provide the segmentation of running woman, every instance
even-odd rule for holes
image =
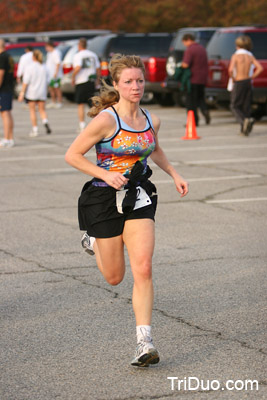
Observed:
[[[158,142],[158,134],[160,123],[159,117],[140,108],[140,101],[144,92],[145,82],[144,78],[145,70],[141,57],[116,54],[111,59],[109,66],[113,87],[105,85],[100,94],[92,99],[93,105],[89,114],[93,118],[68,149],[65,158],[68,163],[82,172],[95,178],[85,184],[79,199],[79,217],[80,229],[86,231],[82,238],[82,245],[89,254],[95,254],[98,267],[108,283],[118,285],[123,279],[125,272],[124,246],[126,246],[129,256],[134,281],[132,299],[136,322],[137,346],[134,358],[130,364],[134,366],[145,367],[159,362],[159,354],[153,343],[151,333],[151,324],[153,303],[152,260],[155,239],[154,220],[157,201],[156,188],[148,179],[152,173],[147,163],[148,156],[163,170],[172,177],[177,190],[183,198],[188,192],[188,184],[176,171],[167,159]],[[84,156],[95,145],[98,164],[96,166]]]

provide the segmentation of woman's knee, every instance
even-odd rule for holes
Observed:
[[[124,272],[122,273],[120,273],[105,275],[104,276],[106,280],[110,285],[115,286],[119,284],[123,280],[124,276]]]
[[[116,265],[108,263],[103,263],[102,268],[102,273],[105,279],[110,285],[115,286],[119,284],[123,279],[125,274],[125,267],[124,258],[122,261],[117,263]]]
[[[144,281],[151,280],[152,278],[152,263],[150,259],[148,260],[144,260],[143,262],[139,263],[139,265],[135,267],[133,265],[133,273],[135,281]]]

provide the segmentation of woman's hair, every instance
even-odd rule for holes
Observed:
[[[33,55],[38,62],[42,64],[43,60],[43,56],[42,52],[38,49],[36,49],[33,51]]]
[[[252,42],[250,37],[246,35],[243,35],[238,37],[235,42],[236,46],[239,46],[237,47],[245,49],[249,51],[252,49]]]
[[[109,63],[109,70],[112,82],[118,83],[122,70],[128,68],[140,68],[143,74],[145,75],[145,68],[143,62],[139,56],[132,55],[128,55],[114,54],[111,59]],[[99,114],[99,112],[115,104],[119,101],[120,96],[118,91],[114,87],[109,85],[103,81],[103,85],[100,90],[100,96],[94,96],[91,100],[92,106],[88,114],[90,117],[94,117]]]

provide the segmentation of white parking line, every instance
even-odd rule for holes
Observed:
[[[186,165],[197,165],[220,164],[237,163],[252,162],[258,162],[267,161],[267,157],[255,157],[253,158],[236,158],[228,159],[206,160],[199,160],[191,161],[177,162],[175,161],[170,163],[175,166],[183,164]],[[48,154],[46,155],[27,156],[9,157],[1,159],[0,158],[0,162],[7,162],[28,161],[43,160],[60,159],[64,160],[64,154],[59,155],[61,154],[55,155]],[[90,153],[85,156],[91,158],[96,158],[96,153]]]
[[[192,161],[184,162],[184,164],[189,165],[198,165],[217,164],[237,163],[252,162],[258,162],[267,161],[267,157],[256,157],[252,158],[238,158],[226,159],[208,160],[204,160]]]
[[[259,178],[261,178],[261,175],[257,174],[249,174],[247,175],[225,176],[219,177],[213,177],[195,178],[187,179],[187,182],[204,182],[213,181],[232,180],[252,179]],[[158,180],[154,181],[153,179],[153,183],[158,184],[168,184],[173,182],[173,180],[169,179],[165,180]]]
[[[189,147],[184,147],[170,148],[168,149],[164,148],[164,152],[186,151],[197,151],[216,150],[226,150],[243,149],[262,148],[267,148],[267,144],[262,143],[264,144],[236,145],[227,145],[217,146]]]
[[[52,159],[64,159],[64,155],[53,155],[50,154],[46,155],[28,156],[15,157],[11,157],[3,159],[0,159],[0,162],[5,162],[16,161],[14,162],[21,161],[28,161]]]
[[[261,198],[252,198],[234,199],[216,200],[209,200],[205,201],[205,203],[212,204],[232,203],[244,202],[259,201],[267,201],[267,197],[263,197]]]

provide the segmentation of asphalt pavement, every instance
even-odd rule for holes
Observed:
[[[162,360],[157,366],[141,369],[129,366],[136,346],[134,317],[131,304],[132,278],[128,258],[125,280],[114,288],[105,283],[96,266],[95,259],[82,251],[77,220],[77,200],[82,187],[88,178],[65,163],[64,154],[75,137],[78,124],[76,105],[66,102],[61,110],[51,109],[48,113],[53,133],[47,136],[40,125],[40,137],[29,138],[30,125],[28,109],[15,101],[13,114],[15,121],[15,148],[0,150],[0,275],[1,283],[0,306],[1,317],[0,344],[0,400],[66,400],[243,399],[266,399],[266,340],[267,188],[267,120],[259,121],[248,138],[238,135],[238,126],[228,110],[211,110],[211,124],[206,126],[202,118],[196,132],[202,139],[184,141],[186,113],[184,109],[175,107],[165,108],[155,105],[146,106],[161,118],[160,142],[170,160],[190,184],[190,193],[183,200],[179,197],[169,176],[151,163],[153,174],[152,178],[158,189],[159,201],[156,219],[156,246],[153,262],[153,277],[155,285],[155,299],[153,315],[153,338]],[[92,160],[96,160],[93,149],[87,156]]]

